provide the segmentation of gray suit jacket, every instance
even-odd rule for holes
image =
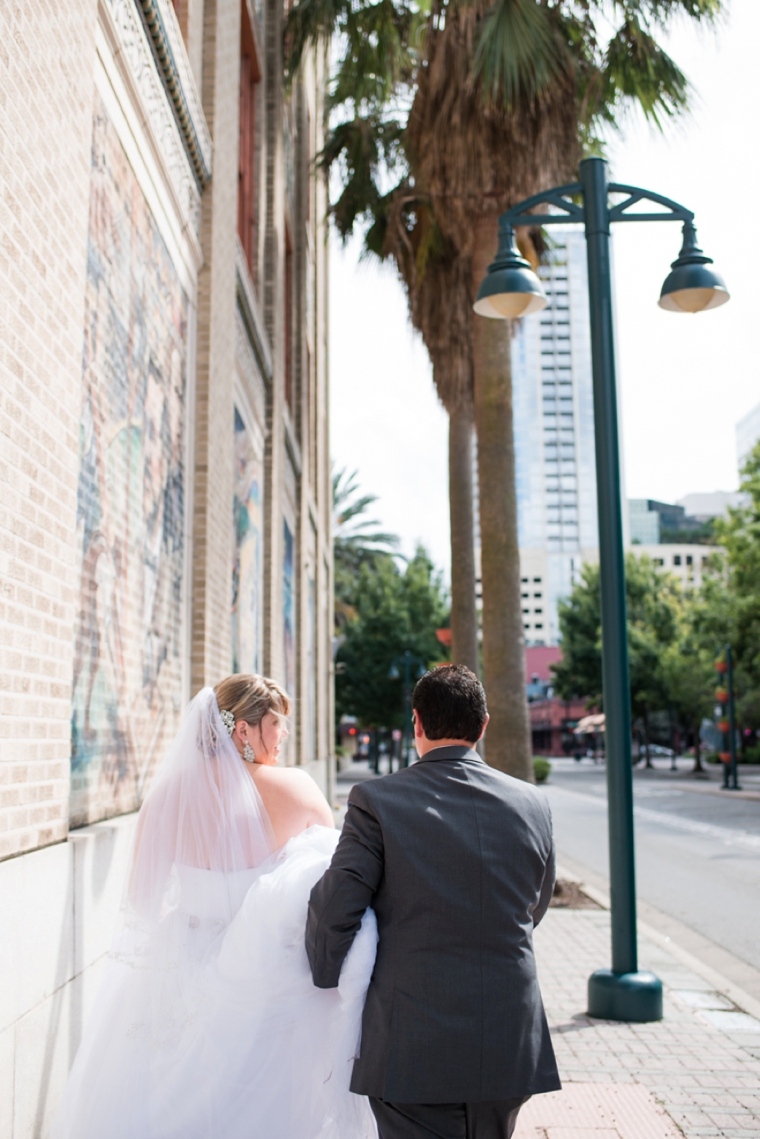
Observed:
[[[342,965],[368,905],[376,911],[379,934],[378,954],[364,1009],[360,1057],[354,1063],[351,1090],[399,1103],[446,1103],[505,1099],[558,1089],[560,1084],[538,985],[531,934],[548,906],[554,884],[554,853],[550,811],[545,797],[532,786],[488,767],[473,749],[450,747],[434,749],[411,768],[353,787],[342,834],[330,867],[311,892],[305,945],[317,987],[336,987]]]

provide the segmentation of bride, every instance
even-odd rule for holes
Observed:
[[[103,985],[75,1061],[50,1139],[374,1139],[378,1133],[367,1100],[348,1091],[352,1062],[358,1050],[361,1012],[378,941],[373,913],[368,910],[335,990],[314,988],[303,942],[309,892],[328,865],[338,839],[329,807],[311,778],[301,770],[276,766],[291,702],[275,681],[252,675],[236,675],[200,692],[191,703],[181,729],[160,766],[139,815],[123,902],[121,926],[108,959]]]

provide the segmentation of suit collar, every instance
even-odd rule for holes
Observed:
[[[474,748],[459,745],[434,748],[429,751],[423,756],[418,758],[417,763],[436,760],[463,760],[479,762],[484,762]]]

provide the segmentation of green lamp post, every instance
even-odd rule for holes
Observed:
[[[588,1012],[596,1018],[644,1022],[662,1018],[662,984],[653,973],[639,970],[637,949],[630,692],[625,593],[625,579],[610,255],[610,223],[638,221],[680,221],[683,225],[683,246],[663,285],[658,303],[666,310],[693,313],[720,306],[730,298],[726,286],[696,242],[693,213],[674,201],[640,188],[608,182],[606,162],[591,157],[580,163],[580,182],[554,188],[519,203],[499,218],[499,250],[478,292],[474,308],[481,316],[507,320],[541,310],[547,303],[539,278],[515,247],[515,227],[579,223],[585,225],[589,285],[601,591],[603,689],[605,710],[611,903],[612,968],[595,970],[588,981]],[[658,211],[642,209],[640,203],[656,203]],[[531,213],[542,204],[553,212]],[[610,195],[623,195],[623,199],[611,204]]]

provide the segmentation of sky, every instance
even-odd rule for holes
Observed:
[[[755,75],[760,28],[759,0],[730,0],[728,15],[715,32],[693,29],[685,19],[673,27],[667,46],[693,86],[692,112],[660,134],[634,116],[609,146],[610,178],[669,196],[695,212],[700,244],[723,276],[732,298],[729,305],[695,316],[665,312],[657,307],[660,286],[680,248],[681,229],[676,223],[622,224],[614,228],[618,371],[623,427],[624,478],[628,496],[673,501],[688,493],[735,489],[738,485],[735,422],[760,402],[760,314],[751,306],[760,294],[760,265],[749,215],[760,178],[760,133]],[[373,512],[384,528],[398,534],[407,554],[421,541],[448,578],[449,568],[447,417],[436,398],[426,349],[408,324],[405,295],[393,269],[360,260],[361,242],[357,237],[344,248],[333,238],[330,266],[331,450],[336,467],[358,471],[362,491],[379,496]]]

